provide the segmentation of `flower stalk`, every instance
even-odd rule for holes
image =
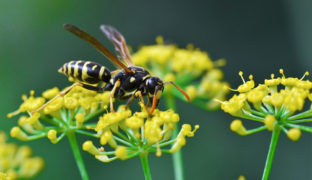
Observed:
[[[76,136],[75,132],[72,131],[67,134],[68,139],[72,150],[78,167],[82,180],[89,180],[88,174],[83,160],[81,155],[79,145],[78,145]]]
[[[149,165],[148,158],[148,153],[143,153],[145,154],[141,154],[140,157],[141,162],[142,166],[144,172],[145,180],[152,180],[152,178]]]
[[[178,151],[172,155],[173,160],[174,174],[176,180],[184,180],[184,170],[183,157],[182,150],[180,150]],[[175,111],[176,111],[176,106],[175,97],[170,94],[172,93],[168,93],[165,97],[166,103],[167,108],[171,109]],[[172,134],[172,137],[176,137],[178,134],[178,123],[175,123],[175,127]]]
[[[262,180],[268,180],[272,165],[276,149],[277,145],[277,144],[281,130],[281,128],[277,126],[278,127],[275,127],[272,133],[272,135],[269,150],[267,157],[265,166],[263,174]]]

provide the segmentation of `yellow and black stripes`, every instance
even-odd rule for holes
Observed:
[[[111,78],[111,74],[109,70],[105,67],[99,64],[89,61],[84,61],[78,60],[80,61],[71,61],[63,65],[59,70],[59,72],[65,74],[66,76],[71,77],[78,80],[82,82],[86,82],[91,84],[95,84],[100,82],[104,82],[108,83]]]

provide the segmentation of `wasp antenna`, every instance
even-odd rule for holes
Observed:
[[[175,83],[171,81],[168,81],[163,84],[165,85],[169,83],[175,86],[186,98],[190,103],[190,98],[186,92],[176,84]]]
[[[67,30],[72,28],[72,25],[68,24],[63,24],[64,29],[66,29]]]

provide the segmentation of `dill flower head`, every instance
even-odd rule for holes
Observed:
[[[35,176],[42,170],[44,166],[44,162],[42,158],[38,157],[32,157],[32,151],[30,147],[26,146],[22,146],[18,147],[16,144],[12,143],[7,143],[6,141],[6,137],[5,133],[0,131],[0,179],[3,180],[13,180],[21,178],[31,178]]]
[[[87,130],[96,124],[88,123],[93,117],[101,113],[106,109],[109,102],[109,92],[99,93],[76,86],[68,93],[64,97],[60,96],[58,97],[40,111],[30,116],[28,113],[37,109],[43,105],[47,101],[57,96],[60,92],[59,88],[55,87],[44,91],[40,97],[35,97],[35,92],[31,90],[29,98],[25,95],[22,96],[23,102],[17,111],[8,114],[9,118],[22,113],[18,120],[18,126],[13,127],[10,134],[13,137],[23,141],[33,140],[46,137],[53,143],[58,143],[67,133],[74,131],[83,134],[88,134]]]
[[[235,117],[259,122],[263,125],[252,130],[247,130],[239,118],[231,122],[230,129],[240,135],[247,135],[267,129],[269,132],[279,128],[284,132],[285,132],[289,139],[296,141],[301,137],[301,131],[312,132],[312,128],[305,125],[299,125],[299,124],[312,121],[312,109],[308,108],[304,110],[308,103],[312,101],[312,95],[310,91],[312,87],[312,82],[303,78],[309,74],[307,71],[301,79],[292,77],[286,77],[282,68],[280,71],[282,77],[276,77],[273,73],[270,79],[265,79],[264,84],[255,85],[252,74],[249,77],[249,81],[245,82],[242,71],[239,73],[244,83],[237,88],[238,93],[228,100],[221,102],[221,109]]]
[[[229,88],[229,84],[223,81],[223,72],[217,67],[225,65],[225,59],[220,59],[216,61],[212,61],[208,54],[205,52],[193,47],[193,45],[188,45],[187,48],[179,48],[175,45],[171,44],[164,44],[163,38],[159,36],[156,39],[157,44],[155,45],[142,46],[137,52],[132,55],[132,58],[135,64],[147,68],[154,75],[159,77],[165,81],[173,81],[183,88],[190,97],[191,101],[195,104],[207,110],[213,110],[219,108],[220,104],[212,100],[216,98],[223,100],[228,92]],[[186,100],[181,93],[175,89],[167,87],[164,93],[170,93],[183,100]]]
[[[130,109],[125,109],[125,106],[120,105],[117,112],[107,113],[100,117],[98,123],[94,129],[97,133],[101,147],[97,148],[92,141],[86,141],[83,145],[83,150],[84,150],[95,156],[95,158],[103,162],[109,162],[119,158],[119,159],[123,160],[144,154],[152,153],[156,153],[156,156],[160,156],[164,153],[174,153],[181,149],[186,143],[186,137],[193,137],[195,132],[200,127],[197,125],[192,129],[191,125],[187,124],[183,124],[179,133],[176,137],[172,137],[172,133],[175,128],[175,123],[179,121],[179,115],[171,110],[165,111],[155,110],[151,118],[142,106],[142,111],[133,113]],[[172,146],[168,149],[165,147]]]

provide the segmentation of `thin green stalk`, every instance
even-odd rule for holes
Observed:
[[[311,127],[300,125],[288,123],[285,123],[285,124],[287,127],[298,128],[301,130],[311,133],[312,133],[312,127]]]
[[[247,134],[245,135],[250,135],[264,130],[268,128],[266,126],[262,126],[257,128],[256,128],[248,130],[247,129]]]
[[[180,149],[179,151],[175,153],[172,155],[173,159],[173,163],[174,169],[175,179],[178,180],[184,180],[183,161],[182,151]],[[165,96],[166,100],[166,103],[167,107],[173,109],[175,112],[176,108],[176,105],[175,98],[169,94]],[[176,138],[176,137],[178,134],[178,125],[179,124],[175,123],[175,129],[173,130],[172,137]]]
[[[268,154],[262,178],[262,180],[268,180],[274,157],[277,144],[278,140],[281,130],[281,128],[277,126],[276,126],[273,131]]]
[[[76,162],[82,178],[82,180],[89,180],[89,179],[86,168],[83,161],[80,151],[80,149],[78,145],[76,136],[75,132],[71,131],[72,132],[68,132],[67,136],[73,152]]]
[[[309,117],[312,115],[312,112],[310,110],[306,110],[308,111],[305,111],[301,113],[299,113],[288,118],[286,119],[291,120],[295,120],[304,118]]]
[[[148,161],[148,154],[146,153],[144,153],[140,155],[140,158],[142,166],[144,173],[145,179],[148,180],[152,180],[151,174]]]

